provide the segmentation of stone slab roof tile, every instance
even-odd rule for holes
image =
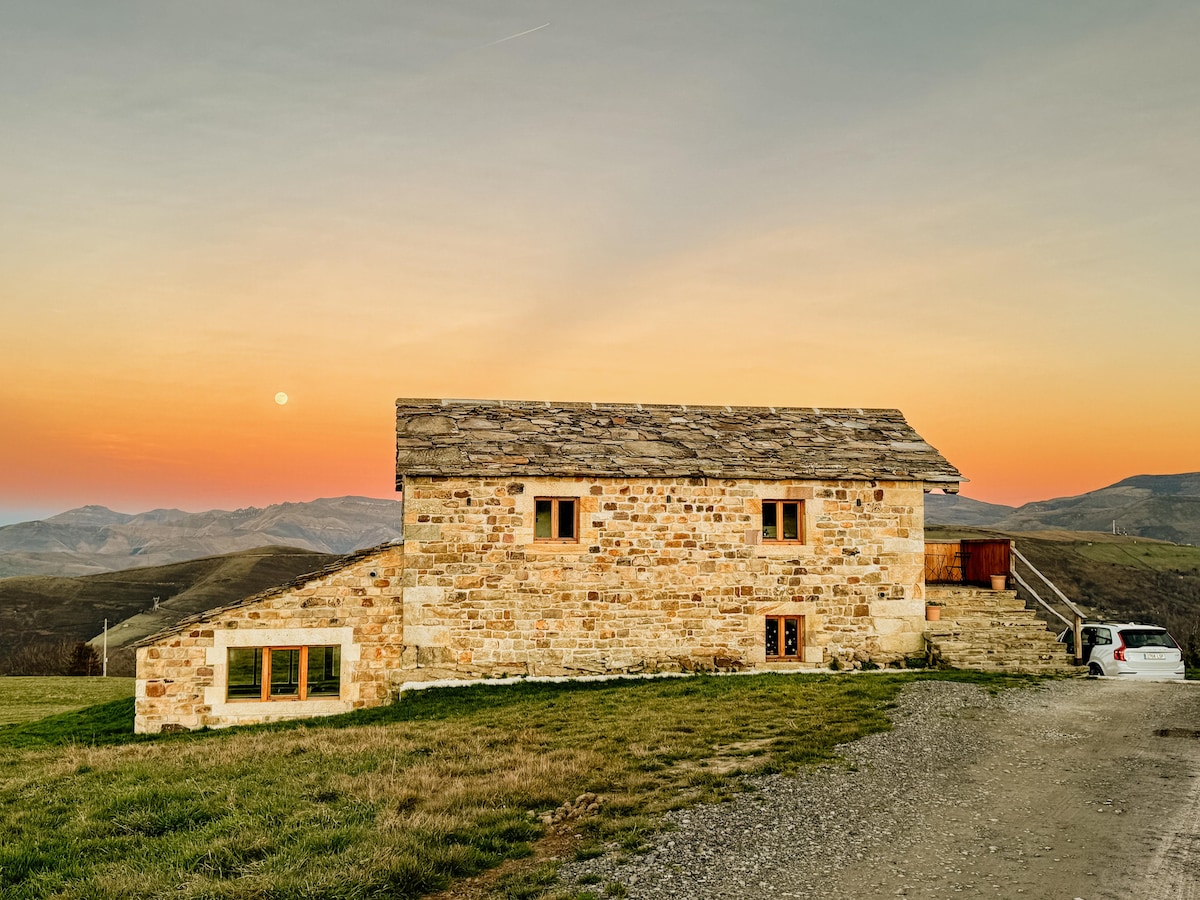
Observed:
[[[407,476],[691,477],[698,476],[738,479],[783,479],[914,480],[949,486],[964,480],[956,468],[920,437],[896,409],[838,409],[692,406],[529,401],[402,399],[396,401],[397,479]]]
[[[314,572],[302,574],[286,582],[211,609],[184,617],[169,626],[130,644],[134,648],[154,645],[182,631],[205,623],[226,612],[263,601],[329,576],[371,557],[395,552],[403,544],[397,540],[358,550],[340,557]]]

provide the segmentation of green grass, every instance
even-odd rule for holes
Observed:
[[[82,677],[0,677],[0,725],[40,720],[48,716],[133,696],[135,679],[129,678]]]
[[[1200,568],[1200,548],[1183,545],[1125,538],[1122,542],[1107,541],[1101,542],[1078,542],[1073,546],[1082,557],[1097,562],[1168,571],[1194,571]]]
[[[721,800],[739,789],[737,772],[786,771],[836,759],[836,745],[888,727],[886,712],[900,687],[916,678],[948,676],[901,673],[866,676],[750,676],[553,685],[484,686],[413,693],[391,706],[328,719],[139,739],[130,734],[131,702],[126,699],[0,729],[0,894],[5,900],[157,898],[251,900],[415,898],[525,854],[544,831],[536,817],[590,790],[604,799],[600,813],[575,822],[587,847],[606,844],[637,851],[658,826],[660,812],[704,800]],[[534,898],[552,882],[553,864],[519,869],[497,887],[502,896]],[[976,675],[988,687],[1018,681]]]

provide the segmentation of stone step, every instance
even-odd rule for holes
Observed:
[[[942,608],[944,617],[948,612],[979,614],[990,611],[996,611],[1020,613],[1029,612],[1028,608],[1018,600],[994,604],[986,603],[970,604],[954,602],[945,604]]]
[[[1014,589],[995,591],[986,588],[971,586],[927,585],[925,593],[927,598],[936,600],[949,597],[976,598],[1016,598],[1018,592]]]
[[[1028,673],[1069,673],[1075,671],[1064,645],[1059,643],[1044,621],[1016,597],[1016,590],[995,591],[969,586],[929,586],[926,599],[943,604],[940,621],[927,623],[926,633],[932,655],[940,663],[951,667],[977,670]]]
[[[1057,643],[1053,635],[1046,631],[1017,623],[1017,625],[978,627],[952,625],[947,627],[926,629],[926,635],[942,637],[951,637],[967,635],[980,640],[987,638],[989,642],[1009,640],[1021,643],[1043,643],[1050,644]]]

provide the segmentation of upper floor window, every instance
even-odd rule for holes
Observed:
[[[803,517],[804,501],[764,500],[762,504],[762,541],[767,542],[789,542],[804,543],[804,526]]]
[[[564,542],[578,542],[579,538],[578,519],[579,503],[577,498],[535,498],[535,541]]]

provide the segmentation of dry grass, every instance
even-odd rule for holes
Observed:
[[[69,720],[59,721],[56,742],[15,746],[0,728],[0,895],[8,899],[114,900],[152,897],[356,900],[418,897],[525,853],[545,829],[536,818],[589,790],[604,798],[601,813],[573,823],[588,846],[639,847],[660,811],[737,791],[736,771],[785,770],[834,757],[836,744],[888,726],[883,712],[908,674],[869,677],[765,676],[578,685],[525,685],[422,693],[390,707],[332,719],[90,747],[70,741]],[[529,887],[505,889],[511,896],[535,896],[547,880],[539,867]]]

